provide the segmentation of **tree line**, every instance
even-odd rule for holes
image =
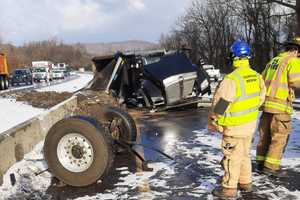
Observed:
[[[261,72],[271,57],[279,53],[283,41],[291,39],[296,35],[300,35],[300,0],[203,0],[194,0],[183,16],[180,17],[172,30],[168,33],[161,36],[160,41],[161,45],[167,49],[176,49],[186,47],[191,48],[191,58],[194,63],[200,64],[201,60],[209,64],[213,64],[224,72],[226,72],[230,47],[234,40],[239,39],[245,40],[251,44],[253,52],[252,64],[257,71]]]
[[[25,66],[31,66],[31,61],[37,61],[44,60],[51,61],[55,63],[61,63],[63,62],[68,64],[72,67],[76,69],[81,67],[85,67],[90,68],[91,66],[91,56],[87,52],[84,46],[80,44],[71,45],[60,42],[54,39],[49,40],[27,43],[21,46],[17,46],[9,44],[0,43],[0,52],[7,54],[8,63],[10,71],[12,71],[17,68],[21,68]]]

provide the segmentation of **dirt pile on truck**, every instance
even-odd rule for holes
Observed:
[[[99,119],[103,119],[103,109],[108,106],[113,106],[117,107],[119,106],[117,101],[109,95],[102,91],[97,92],[89,90],[86,90],[82,92],[77,94],[76,93],[78,105],[77,106],[76,115],[81,115],[93,117],[99,120]]]

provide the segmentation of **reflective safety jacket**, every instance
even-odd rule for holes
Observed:
[[[261,90],[260,86],[263,80],[259,74],[250,68],[250,66],[239,67],[231,73],[224,77],[234,81],[236,86],[236,96],[234,101],[230,103],[228,107],[223,116],[218,119],[218,124],[224,126],[236,126],[248,123],[258,119],[259,113],[259,108],[262,104],[261,99]]]
[[[266,98],[265,102],[263,106],[263,111],[271,113],[285,113],[292,114],[292,102],[294,99],[294,92],[290,85],[293,82],[300,80],[300,61],[295,54],[285,52],[276,57],[272,59],[270,63],[267,64],[266,68],[263,73],[263,77],[265,81],[266,89]]]

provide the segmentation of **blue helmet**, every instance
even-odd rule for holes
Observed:
[[[238,40],[234,42],[231,47],[231,51],[233,55],[233,57],[250,57],[251,55],[251,49],[250,45],[246,42],[239,40]]]

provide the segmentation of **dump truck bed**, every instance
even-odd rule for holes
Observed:
[[[8,75],[8,71],[7,60],[5,54],[1,54],[0,52],[0,74],[3,75]]]

